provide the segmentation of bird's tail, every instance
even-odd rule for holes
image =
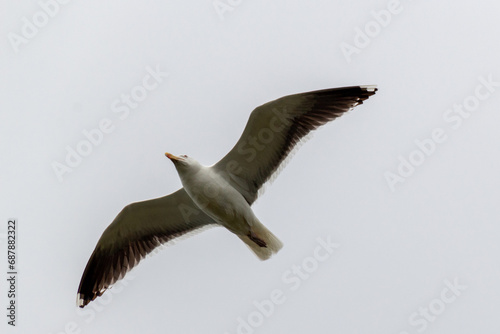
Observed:
[[[260,260],[266,260],[276,253],[281,249],[283,245],[281,241],[258,220],[252,224],[251,231],[246,235],[237,235],[254,253]]]

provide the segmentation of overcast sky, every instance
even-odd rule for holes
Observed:
[[[17,218],[17,328],[7,325],[7,280],[1,279],[2,333],[63,333],[358,333],[387,334],[499,332],[500,290],[499,152],[500,94],[499,2],[382,0],[372,1],[164,1],[2,1],[0,81],[1,186],[0,195],[0,267],[7,271],[7,219]],[[163,153],[188,154],[207,166],[217,162],[237,141],[254,107],[285,95],[319,89],[377,83],[379,91],[364,104],[314,133],[253,207],[258,218],[285,243],[283,249],[268,261],[260,262],[236,236],[221,228],[214,228],[166,247],[144,261],[106,294],[79,313],[75,305],[77,288],[85,265],[101,233],[127,203],[163,196],[180,188],[178,174]]]

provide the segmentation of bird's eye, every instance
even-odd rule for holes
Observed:
[[[185,158],[189,157],[186,155],[181,155],[181,157]]]

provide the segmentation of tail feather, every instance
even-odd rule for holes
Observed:
[[[247,235],[237,235],[254,253],[260,260],[265,260],[269,259],[272,255],[278,252],[283,246],[282,242],[260,222],[256,222],[252,225],[251,232]]]

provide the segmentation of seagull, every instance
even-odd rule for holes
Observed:
[[[181,180],[183,187],[175,192],[159,198],[126,205],[102,234],[84,270],[77,293],[77,306],[82,308],[101,295],[156,248],[173,239],[208,226],[223,226],[242,240],[260,260],[266,260],[282,248],[282,242],[262,224],[251,209],[265,183],[271,180],[280,170],[292,150],[312,131],[359,105],[377,91],[376,85],[325,89],[286,96],[264,104],[254,109],[239,140],[226,156],[212,166],[203,166],[190,156],[164,153],[172,161]]]

